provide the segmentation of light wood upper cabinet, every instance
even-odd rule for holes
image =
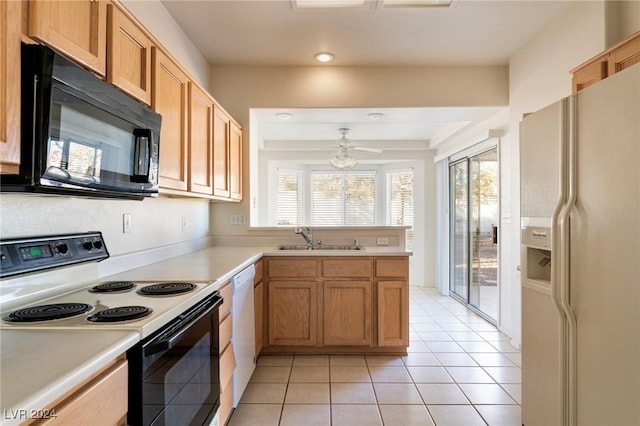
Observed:
[[[21,97],[20,90],[20,71],[21,3],[13,1],[0,1],[0,8],[0,147],[0,173],[17,174],[20,162],[20,101]]]
[[[575,93],[602,80],[635,64],[640,63],[640,30],[624,40],[578,66],[570,71],[572,75],[572,91]]]
[[[213,146],[213,100],[207,93],[192,82],[189,82],[189,165],[188,190],[192,192],[209,195],[213,194],[213,173],[212,166],[213,156],[212,152]]]
[[[230,199],[239,201],[242,200],[242,130],[235,122],[231,121],[230,126],[229,155],[229,179]]]
[[[231,193],[229,183],[229,135],[230,117],[218,106],[214,104],[214,115],[213,124],[214,134],[213,171],[214,195],[221,197],[230,197]]]
[[[188,186],[187,156],[188,141],[187,109],[188,83],[189,79],[185,72],[178,66],[158,48],[152,47],[153,70],[152,77],[153,86],[152,97],[152,109],[162,115],[162,123],[160,141],[159,187],[163,188],[186,191]]]
[[[372,281],[352,281],[324,281],[324,345],[372,345]]]
[[[106,41],[107,7],[106,1],[98,0],[52,1],[48,0],[29,0],[29,36],[46,43],[101,75],[105,76],[106,66]]]
[[[214,107],[214,114],[213,125],[214,131],[213,142],[214,146],[213,159],[213,181],[214,185],[213,194],[215,196],[237,201],[242,200],[242,133],[241,129],[231,118],[225,111],[216,104]]]
[[[620,44],[609,53],[608,64],[608,72],[610,75],[621,71],[635,64],[640,63],[640,31],[633,36]]]
[[[107,63],[107,80],[147,105],[151,105],[151,50],[153,43],[143,30],[117,7],[109,4],[108,11],[107,52],[108,56]]]

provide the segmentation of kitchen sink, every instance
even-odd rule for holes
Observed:
[[[309,250],[318,251],[325,251],[323,250],[332,251],[338,250],[341,251],[365,251],[364,247],[359,245],[326,245],[317,245],[312,247],[308,247],[305,245],[281,245],[276,247],[276,250],[281,251],[305,251]]]

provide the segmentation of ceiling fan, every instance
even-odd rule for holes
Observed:
[[[338,129],[342,136],[337,142],[338,152],[334,157],[329,160],[330,165],[335,168],[342,170],[354,168],[358,163],[358,161],[349,155],[349,151],[355,150],[356,151],[362,151],[376,153],[382,153],[384,150],[373,148],[354,146],[346,137],[350,129],[348,128],[341,128]]]

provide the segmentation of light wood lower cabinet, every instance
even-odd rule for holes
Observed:
[[[372,281],[324,281],[324,345],[372,345]]]
[[[128,365],[123,356],[76,391],[66,396],[60,401],[54,404],[48,409],[42,410],[43,415],[49,418],[36,420],[29,425],[118,425],[125,424],[127,411],[128,397]]]
[[[408,325],[409,321],[408,302],[408,287],[406,281],[379,281],[377,286],[378,294],[378,304],[377,308],[378,318],[377,328],[378,332],[378,346],[408,346],[409,336],[409,332]]]
[[[317,318],[318,306],[317,283],[308,281],[270,281],[269,286],[269,345],[313,346],[317,344]]]
[[[298,348],[305,348],[306,352],[327,347],[333,350],[376,352],[394,351],[405,352],[409,342],[408,257],[386,256],[343,257],[307,256],[303,257],[265,257],[265,301],[263,305],[267,308],[265,330],[267,338],[263,352],[278,352],[280,348],[294,351]]]
[[[236,365],[234,350],[231,340],[232,336],[232,326],[233,316],[231,312],[232,302],[233,286],[229,283],[224,283],[220,289],[220,293],[223,298],[223,303],[219,309],[219,336],[220,368],[219,372],[221,393],[220,397],[219,420],[219,425],[225,425],[232,412],[233,390],[233,382],[232,378]]]
[[[262,349],[263,345],[264,313],[264,294],[263,271],[263,261],[261,260],[255,264],[255,270],[256,272],[254,280],[254,299],[255,339],[255,353],[257,357]]]

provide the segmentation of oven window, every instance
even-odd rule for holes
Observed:
[[[142,410],[143,425],[202,425],[209,419],[219,403],[219,373],[217,335],[210,330],[203,334],[202,321],[183,339],[169,350],[145,357]]]
[[[98,183],[116,186],[129,183],[133,172],[133,162],[135,145],[134,126],[130,123],[87,103],[83,102],[59,89],[54,88],[50,117],[46,164],[48,177],[58,180],[82,184]]]

